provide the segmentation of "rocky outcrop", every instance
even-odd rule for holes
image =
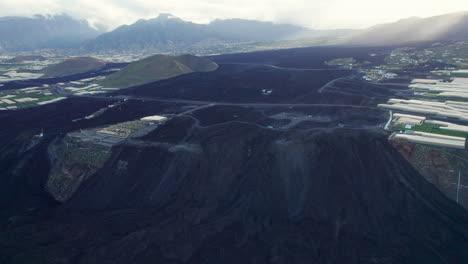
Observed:
[[[48,150],[50,160],[52,165],[45,187],[48,192],[59,202],[64,202],[71,198],[81,184],[92,175],[102,168],[109,157],[111,153],[110,148],[101,145],[85,142],[66,136],[51,143]]]

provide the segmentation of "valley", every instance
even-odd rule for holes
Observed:
[[[0,264],[306,264],[468,264],[468,4],[467,0],[378,2],[365,0],[306,1],[302,0],[248,1],[172,1],[0,0]]]

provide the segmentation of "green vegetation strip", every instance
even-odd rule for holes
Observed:
[[[439,129],[441,127],[440,125],[428,123],[425,122],[421,125],[420,126],[422,127],[435,129]]]
[[[409,97],[409,99],[419,100],[423,100],[424,102],[424,100],[433,101],[444,102],[447,100],[433,98],[425,97]]]
[[[455,77],[459,77],[468,78],[468,74],[466,73],[452,73],[452,76]]]
[[[468,137],[468,133],[458,131],[454,131],[443,129],[437,127],[433,127],[425,125],[416,125],[418,126],[414,126],[411,130],[416,131],[430,133],[444,135],[458,137],[462,137],[466,138]]]
[[[413,128],[408,129],[403,126],[399,126],[393,127],[394,130],[399,131],[413,131],[429,133],[442,135],[458,137],[468,138],[468,133],[457,131],[453,131],[440,128],[440,126],[435,124],[423,123],[422,125],[418,125],[411,127]]]
[[[459,102],[468,102],[468,99],[452,98],[446,99],[429,97],[415,96],[410,96],[412,97],[408,97],[408,99],[412,99],[426,101],[431,101],[444,102],[448,101]]]

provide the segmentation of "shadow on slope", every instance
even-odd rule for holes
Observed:
[[[50,263],[151,263],[155,261],[166,263],[302,263],[419,263],[461,263],[468,260],[466,230],[467,212],[444,196],[418,174],[389,144],[385,136],[373,133],[344,130],[286,133],[258,128],[251,125],[228,124],[223,126],[196,132],[186,141],[168,145],[147,139],[145,147],[128,145],[119,147],[106,167],[81,188],[73,200],[62,208],[62,212],[49,221],[5,232],[0,235],[3,260],[11,262],[27,259],[42,259]]]

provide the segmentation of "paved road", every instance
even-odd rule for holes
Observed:
[[[332,87],[335,83],[336,82],[340,80],[349,79],[355,76],[347,76],[345,77],[341,77],[333,80],[329,82],[317,90],[318,93],[323,93],[324,90],[329,87]]]
[[[336,107],[340,108],[345,107],[365,109],[379,109],[376,107],[358,105],[331,104],[317,104],[295,103],[233,103],[225,102],[203,101],[195,100],[173,99],[151,98],[145,97],[123,96],[114,96],[113,99],[124,100],[154,101],[168,103],[174,103],[200,105],[208,105],[212,106],[216,105],[223,106],[236,106],[251,107],[260,108],[283,107]],[[95,96],[85,96],[83,97],[100,98],[105,98],[109,99],[109,97]],[[192,109],[188,111],[193,111]]]
[[[280,70],[293,71],[335,71],[339,70],[340,71],[354,71],[352,70],[343,69],[325,68],[299,68],[283,67],[270,64],[254,63],[220,63],[220,65],[243,65],[262,66],[272,68]]]
[[[393,111],[390,110],[389,113],[389,119],[385,126],[385,130],[389,131],[387,130],[389,130],[389,126],[391,122],[393,119]]]

